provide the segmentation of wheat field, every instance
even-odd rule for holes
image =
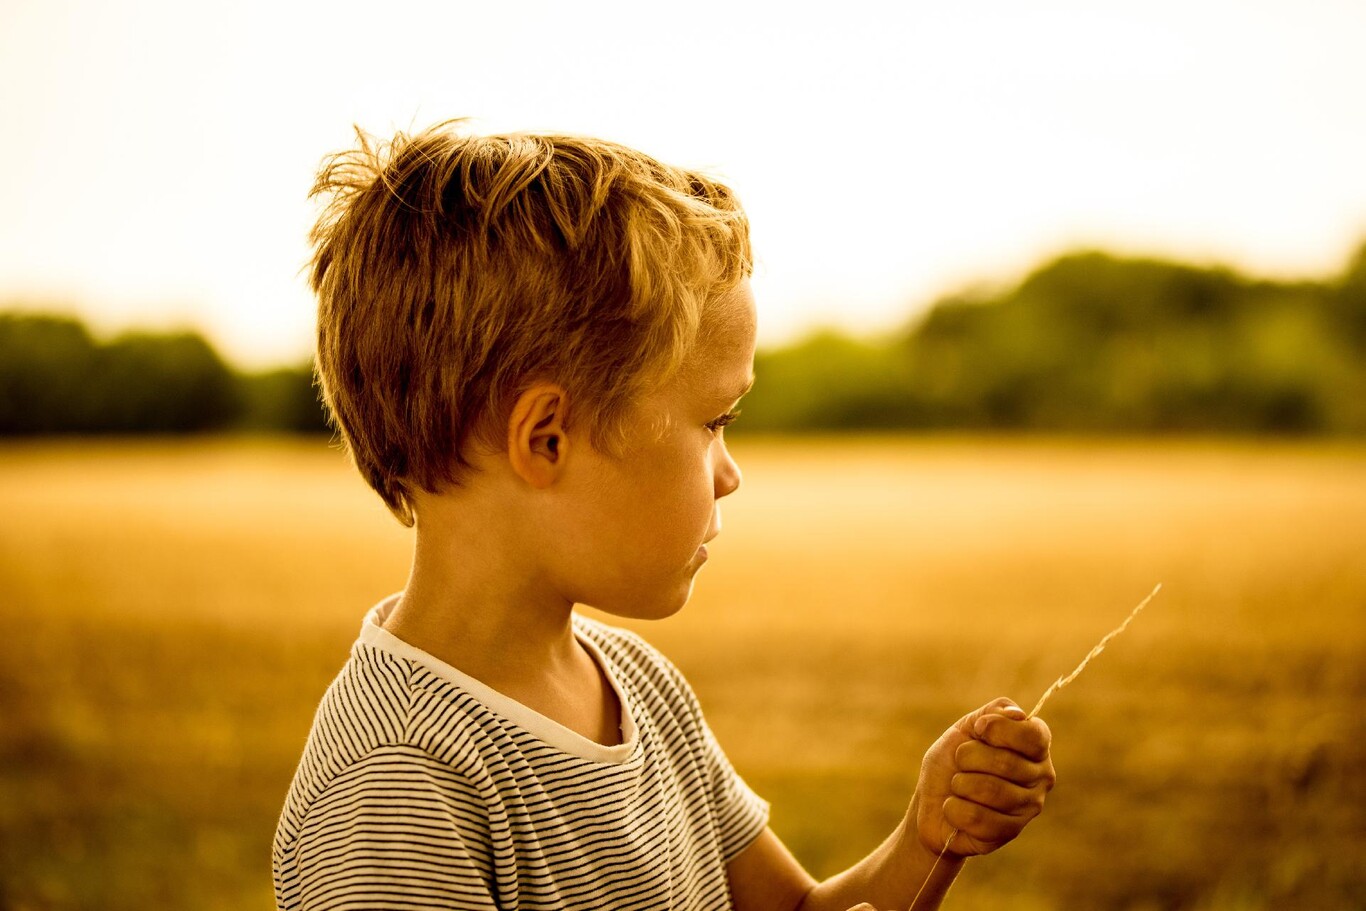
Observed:
[[[633,624],[688,673],[732,762],[773,806],[773,826],[814,873],[828,875],[876,845],[905,809],[923,749],[959,715],[1000,694],[1029,704],[1160,581],[1165,587],[1130,630],[1046,708],[1060,780],[1045,812],[1014,845],[967,865],[945,908],[1078,909],[1352,909],[1366,906],[1366,443],[875,438],[738,439],[732,445],[746,480],[723,507],[724,527],[684,612],[659,624]],[[6,443],[0,453],[0,909],[270,909],[269,843],[318,696],[344,660],[365,608],[404,583],[410,534],[393,522],[336,450],[313,440]]]

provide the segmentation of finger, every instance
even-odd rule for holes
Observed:
[[[973,736],[993,746],[1011,750],[1037,762],[1042,762],[1047,758],[1051,744],[1051,731],[1042,719],[1014,720],[1003,715],[987,714],[978,718],[973,724]]]
[[[955,764],[959,772],[978,772],[1004,779],[1015,784],[1031,787],[1041,783],[1047,788],[1051,788],[1055,778],[1050,761],[1036,762],[1012,750],[994,747],[980,740],[967,740],[955,750]]]
[[[1018,720],[1023,720],[1027,717],[1025,712],[1011,699],[1007,697],[999,697],[961,718],[959,723],[964,733],[971,735],[973,725],[980,717],[991,714],[1003,715]]]
[[[956,797],[950,797],[945,800],[943,811],[944,819],[979,845],[981,853],[987,853],[1016,837],[1028,822],[1030,818],[1001,813],[973,802]]]
[[[956,796],[1002,813],[1030,818],[1042,811],[1046,789],[1040,785],[1025,787],[995,776],[981,773],[960,773],[953,775],[950,784],[950,792]]]

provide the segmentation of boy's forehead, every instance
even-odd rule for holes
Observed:
[[[694,357],[672,384],[676,392],[688,398],[704,402],[711,406],[726,406],[740,398],[752,388],[754,381],[752,358],[741,359],[737,350],[733,348],[724,356],[712,351],[710,356]]]
[[[746,393],[753,385],[754,336],[752,331],[746,333],[741,327],[729,327],[727,331],[711,331],[701,336],[690,360],[692,365],[693,386],[709,396],[732,400]]]
[[[704,315],[698,338],[700,353],[703,357],[726,369],[732,369],[741,361],[745,362],[745,382],[749,377],[749,365],[753,357],[757,331],[756,306],[747,280],[712,304]]]
[[[722,404],[733,402],[749,391],[754,381],[753,365],[756,337],[755,305],[751,292],[746,281],[713,304],[706,314],[694,347],[688,358],[681,384],[693,395]]]

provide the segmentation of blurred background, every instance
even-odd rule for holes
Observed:
[[[1366,907],[1366,557],[1366,123],[1357,115],[1366,78],[1366,7],[1354,2],[968,2],[932,10],[857,1],[828,8],[702,2],[667,9],[621,3],[189,5],[8,0],[0,15],[0,589],[0,877],[0,908],[271,908],[269,841],[315,707],[372,603],[404,584],[410,542],[331,441],[310,379],[313,304],[303,280],[312,178],[324,154],[352,145],[355,125],[383,137],[461,115],[485,129],[561,130],[603,136],[721,176],[735,187],[752,217],[760,327],[757,384],[727,435],[746,476],[690,604],[677,618],[637,628],[685,669],[736,766],[773,805],[773,825],[814,873],[828,876],[876,845],[904,811],[924,749],[955,718],[999,694],[1030,704],[1159,581],[1165,588],[1130,632],[1048,708],[1061,784],[1018,844],[967,865],[945,907],[968,909],[1309,909]]]

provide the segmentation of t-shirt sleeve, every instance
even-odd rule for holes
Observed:
[[[381,747],[336,776],[310,805],[284,863],[284,876],[277,876],[277,899],[280,909],[370,911],[424,908],[456,909],[460,911],[497,911],[490,889],[491,863],[462,832],[459,790],[451,779],[456,773],[422,751],[408,746]]]
[[[698,715],[702,728],[704,745],[721,843],[722,857],[728,864],[756,839],[768,825],[770,805],[754,792],[733,767],[698,707]]]
[[[675,697],[699,737],[703,765],[708,782],[724,861],[729,863],[758,837],[768,825],[770,808],[768,803],[757,795],[734,768],[706,720],[697,696],[681,671],[659,652],[650,649],[654,659],[663,670],[675,689]]]

